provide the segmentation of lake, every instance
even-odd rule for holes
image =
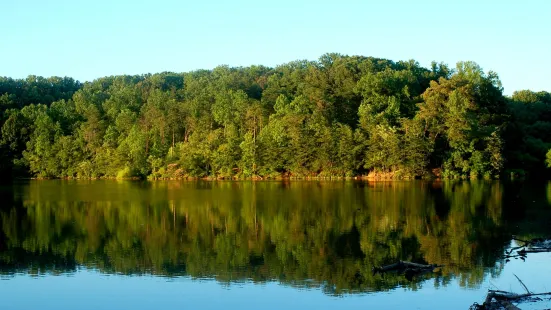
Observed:
[[[515,274],[534,292],[551,292],[551,253],[530,254],[525,260],[503,258],[505,250],[518,243],[511,238],[527,239],[551,235],[551,183],[531,182],[465,181],[461,182],[272,181],[247,182],[229,181],[161,181],[155,182],[121,181],[78,181],[49,180],[18,182],[0,187],[0,309],[344,309],[467,309],[475,302],[482,303],[489,288],[524,292]],[[377,273],[372,269],[400,261],[444,265],[432,272],[409,275],[397,272]]]

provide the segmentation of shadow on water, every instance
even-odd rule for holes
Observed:
[[[551,186],[545,183],[461,182],[405,182],[383,183],[349,182],[201,182],[31,181],[0,187],[0,224],[0,272],[5,275],[20,273],[36,274],[73,272],[81,267],[117,274],[149,274],[168,277],[187,276],[198,278],[213,278],[226,283],[248,280],[257,282],[276,281],[298,287],[320,287],[328,294],[389,290],[401,285],[416,290],[424,280],[432,278],[435,286],[445,285],[456,279],[464,288],[479,285],[488,274],[499,274],[503,251],[515,234],[526,238],[551,235]],[[399,260],[446,266],[441,271],[407,279],[402,273],[373,274],[372,267],[393,263]]]

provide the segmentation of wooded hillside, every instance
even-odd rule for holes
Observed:
[[[232,68],[225,66],[179,74],[168,72],[135,76],[111,76],[84,83],[68,78],[30,76],[23,80],[0,78],[0,104],[1,122],[0,159],[3,176],[108,178],[261,177],[312,177],[378,175],[389,178],[427,177],[436,174],[446,178],[491,178],[516,174],[542,175],[551,159],[551,94],[546,92],[518,91],[511,97],[505,97],[497,73],[484,71],[474,62],[459,62],[455,69],[434,62],[430,68],[424,68],[414,61],[398,62],[370,57],[326,54],[317,61],[297,61],[271,68],[260,66]]]

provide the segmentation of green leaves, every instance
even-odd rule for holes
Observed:
[[[325,54],[317,61],[297,61],[270,68],[259,66],[233,68],[226,66],[180,74],[167,72],[151,75],[105,77],[83,84],[67,79],[30,76],[27,80],[0,79],[0,105],[1,119],[0,168],[13,166],[14,162],[26,164],[31,175],[59,177],[115,177],[118,173],[127,177],[179,178],[184,177],[249,177],[255,175],[266,177],[355,176],[381,170],[398,177],[427,177],[430,171],[444,169],[444,175],[451,177],[495,177],[508,168],[542,170],[546,153],[551,147],[551,94],[544,92],[519,91],[506,101],[498,76],[492,72],[485,73],[475,62],[459,62],[454,71],[444,64],[432,63],[431,68],[423,68],[414,60],[396,62],[371,57]]]
[[[535,175],[542,175],[548,165],[546,162],[546,154],[551,147],[551,94],[544,92],[535,92],[524,90],[513,93],[515,94],[508,100],[508,107],[511,113],[507,126],[504,131],[505,137],[504,154],[508,168],[513,169],[522,169]]]
[[[375,125],[370,132],[370,136],[368,142],[368,148],[365,157],[365,163],[364,167],[368,169],[379,168],[386,172],[389,171],[396,170],[401,163],[400,139],[395,129],[387,125]]]
[[[423,95],[424,102],[419,105],[418,119],[425,124],[425,134],[434,146],[439,146],[434,151],[440,153],[445,176],[452,177],[493,177],[499,175],[503,167],[502,140],[499,128],[502,124],[502,113],[506,108],[497,77],[490,72],[487,76],[479,66],[472,62],[458,63],[457,72],[448,79],[440,78],[438,82],[433,82]]]
[[[244,141],[239,144],[242,154],[240,164],[240,169],[244,177],[252,177],[257,174],[258,154],[258,145],[252,133],[249,132],[245,134]]]

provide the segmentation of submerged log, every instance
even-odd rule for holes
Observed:
[[[496,291],[490,291],[487,296],[483,304],[481,309],[498,309],[503,308],[509,310],[521,310],[511,303],[510,299],[516,299],[516,294],[507,295],[511,293]]]
[[[407,279],[411,281],[414,276],[434,271],[434,269],[438,268],[443,267],[442,265],[432,264],[429,265],[414,263],[406,261],[399,261],[399,262],[392,264],[380,267],[373,267],[372,270],[373,274],[390,272],[391,271],[396,271],[400,273],[404,273]]]
[[[404,270],[409,268],[412,269],[428,269],[433,270],[437,268],[443,267],[442,265],[432,264],[429,265],[414,263],[406,261],[399,261],[399,262],[392,264],[380,267],[373,267],[372,271],[382,273],[390,271]]]

